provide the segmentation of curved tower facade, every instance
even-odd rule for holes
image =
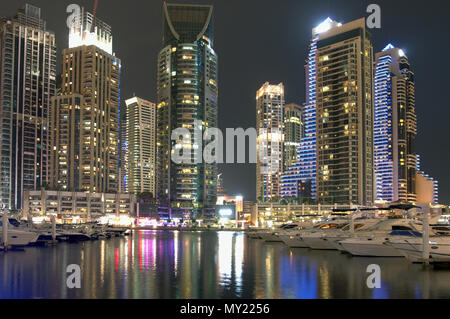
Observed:
[[[402,50],[389,44],[384,50],[376,55],[375,70],[375,104],[374,137],[375,170],[376,182],[376,199],[389,202],[402,201],[416,202],[417,198],[416,191],[416,177],[417,157],[415,153],[415,140],[417,133],[417,122],[415,110],[415,87],[414,74],[411,70],[408,59]]]
[[[213,48],[213,28],[212,19],[213,7],[208,5],[198,5],[168,4],[164,2],[163,9],[163,44],[164,48],[160,51],[158,59],[158,98],[157,121],[157,193],[161,204],[160,212],[162,217],[187,219],[200,216],[207,218],[214,214],[216,199],[216,192],[217,164],[196,163],[194,161],[202,150],[202,145],[194,140],[194,128],[199,129],[203,132],[208,128],[217,127],[218,80],[217,73],[217,56]],[[170,159],[176,142],[171,140],[172,131],[179,128],[190,130],[192,140],[190,144],[182,147],[192,149],[192,164],[176,164]]]

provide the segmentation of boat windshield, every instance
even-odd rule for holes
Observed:
[[[331,224],[327,224],[320,227],[320,228],[324,230],[329,229],[340,229],[344,227],[349,224],[343,224],[329,223]]]
[[[15,227],[19,227],[20,225],[20,223],[17,219],[11,218],[10,217],[9,222],[10,224]]]
[[[288,225],[284,225],[281,227],[279,227],[286,230],[290,229],[293,229],[298,227],[298,225],[294,224],[290,224]]]
[[[405,220],[400,220],[402,219],[396,220],[391,219],[387,220],[381,220],[377,223],[376,224],[371,226],[366,229],[368,231],[386,231],[388,232],[396,230],[412,230],[412,228],[405,225],[407,221]]]
[[[417,237],[422,237],[422,234],[419,232],[411,230],[394,230],[388,235],[393,236],[400,236]]]
[[[393,231],[412,231],[413,229],[411,227],[400,225],[393,225],[392,228]]]

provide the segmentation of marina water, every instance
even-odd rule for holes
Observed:
[[[131,236],[78,243],[63,243],[50,247],[28,247],[21,251],[0,252],[0,298],[120,298],[180,299],[217,298],[320,299],[337,298],[450,298],[450,270],[427,269],[420,265],[415,265],[402,258],[357,258],[348,256],[336,251],[314,251],[306,249],[291,249],[281,243],[268,243],[247,238],[244,233],[232,232],[222,232],[138,231]],[[368,265],[378,264],[381,269],[381,289],[371,289],[367,287]],[[79,265],[81,270],[81,289],[68,289],[67,282],[69,265]]]

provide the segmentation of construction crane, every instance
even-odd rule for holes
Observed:
[[[98,4],[98,0],[95,0],[94,4],[93,13],[93,19],[91,29],[91,33],[94,32],[96,15]]]

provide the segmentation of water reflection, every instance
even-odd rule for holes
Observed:
[[[291,249],[281,244],[270,244],[248,239],[241,233],[225,232],[194,232],[142,231],[129,238],[118,238],[78,244],[60,244],[56,247],[40,248],[27,248],[25,252],[0,253],[0,298],[296,298],[301,299],[324,298],[450,298],[450,270],[424,270],[420,265],[411,265],[404,259],[354,258],[334,252]],[[82,271],[82,289],[72,290],[66,288],[66,267],[71,264],[79,264]],[[375,263],[382,267],[382,289],[367,289],[367,266]]]

